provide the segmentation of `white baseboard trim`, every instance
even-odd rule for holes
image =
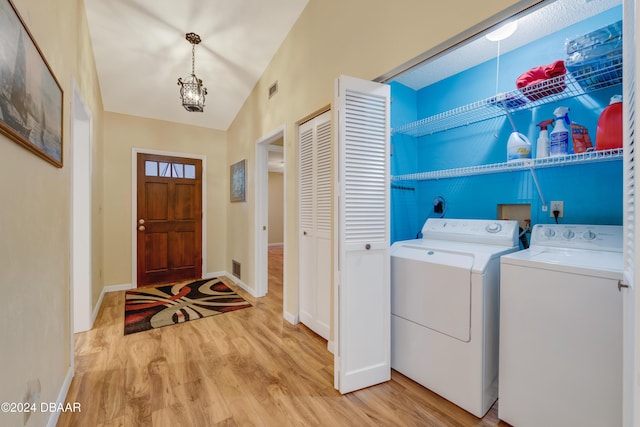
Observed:
[[[240,287],[254,297],[258,299],[255,289],[250,287],[239,279],[231,274],[225,271],[218,271],[220,272],[208,273],[203,274],[203,278],[211,278],[224,276],[224,277]]]
[[[233,282],[254,297],[259,298],[256,293],[254,289],[251,288],[246,284],[231,274],[225,271],[216,272],[208,273],[203,274],[203,278],[211,278],[224,276],[227,279]],[[299,324],[299,315],[284,311],[283,314],[283,318],[287,321],[293,325]]]
[[[134,289],[134,284],[120,284],[118,285],[112,285],[104,286],[101,291],[99,298],[93,310],[91,318],[90,327],[89,329],[92,329],[102,304],[105,293],[118,291],[125,290]]]
[[[68,370],[62,385],[59,391],[56,402],[56,407],[60,407],[63,406],[67,396],[74,374],[73,366],[70,366]],[[60,412],[56,411],[52,411],[50,415],[46,427],[55,427],[58,421],[59,416]]]
[[[334,354],[334,342],[330,340],[329,340],[327,344],[327,348],[330,353]]]
[[[105,286],[103,289],[104,292],[113,292],[117,291],[134,289],[135,287],[133,284],[129,283],[130,284],[125,284],[111,285]]]
[[[284,243],[282,242],[277,242],[275,243],[268,243],[268,245],[269,247],[284,246]]]
[[[203,279],[211,279],[217,277],[226,276],[224,277],[228,276],[228,273],[225,271],[217,271],[219,272],[214,272],[204,273],[202,276]]]
[[[93,310],[90,321],[89,330],[91,330],[92,329],[102,304],[105,293],[106,292],[104,287],[103,287],[99,296],[99,298]]]
[[[287,311],[284,311],[283,315],[284,319],[293,325],[295,325],[299,323],[299,318],[297,314],[293,314]]]

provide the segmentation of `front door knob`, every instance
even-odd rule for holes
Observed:
[[[139,231],[144,231],[145,229],[146,228],[142,225],[141,224],[138,228]]]

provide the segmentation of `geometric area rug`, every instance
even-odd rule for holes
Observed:
[[[228,287],[217,278],[213,278],[187,283],[145,288],[126,292],[125,301],[125,322],[124,331],[125,335],[206,317],[240,309],[251,307],[249,303]]]

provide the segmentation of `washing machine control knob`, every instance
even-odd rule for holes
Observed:
[[[574,238],[575,236],[575,232],[571,230],[567,230],[562,233],[562,237],[567,240],[570,240]]]
[[[500,224],[495,222],[489,224],[485,227],[486,231],[490,233],[498,233],[501,229],[502,228]]]
[[[589,231],[585,231],[582,235],[583,239],[588,240],[593,240],[597,237],[596,233],[591,230],[587,230]]]
[[[551,238],[555,236],[555,232],[553,229],[547,228],[546,228],[543,233],[544,237],[549,238]]]

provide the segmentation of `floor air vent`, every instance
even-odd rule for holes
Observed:
[[[237,260],[232,260],[232,274],[239,279],[241,279],[241,266],[240,262],[236,261]]]

